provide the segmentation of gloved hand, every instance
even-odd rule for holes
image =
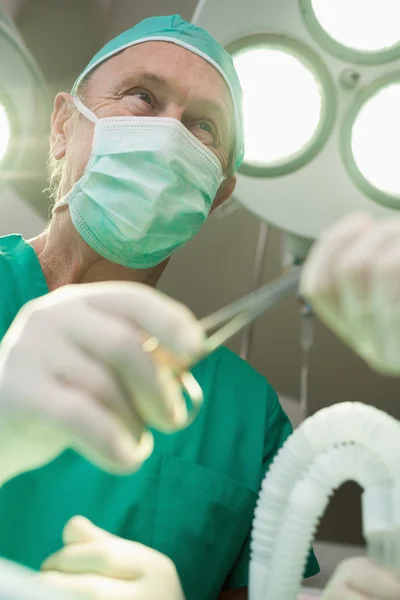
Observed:
[[[400,579],[380,566],[376,564],[370,559],[366,557],[355,557],[347,560],[341,563],[328,583],[320,599],[324,600],[399,600],[400,596]]]
[[[64,530],[64,548],[46,560],[42,567],[43,572],[38,575],[40,581],[73,593],[83,600],[146,600],[183,600],[184,596],[176,569],[172,561],[162,554],[141,544],[119,538],[100,529],[83,517],[75,517],[69,521]]]
[[[400,371],[400,219],[374,221],[368,214],[358,213],[341,221],[323,234],[312,250],[304,268],[300,289],[302,294],[310,301],[317,315],[375,369],[385,374],[399,375]]]
[[[151,426],[163,431],[177,430],[184,425],[187,415],[186,406],[179,384],[168,367],[159,365],[152,355],[142,350],[143,330],[157,337],[165,348],[178,358],[186,358],[199,350],[203,337],[201,327],[187,308],[145,285],[129,283],[98,283],[64,287],[26,305],[19,313],[0,346],[0,456],[7,458],[0,465],[0,478],[4,480],[20,472],[43,465],[68,447],[72,447],[100,466],[112,472],[130,472],[139,467],[152,451],[153,439],[147,428]]]

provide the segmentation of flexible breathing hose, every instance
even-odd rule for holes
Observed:
[[[349,480],[356,481],[365,491],[378,485],[387,491],[386,507],[389,503],[390,480],[387,469],[380,459],[365,446],[345,444],[341,446],[334,447],[316,458],[302,479],[295,484],[286,507],[281,528],[276,540],[272,564],[273,575],[266,584],[262,597],[269,600],[296,600],[300,587],[310,547],[320,519],[325,511],[333,491]]]
[[[347,402],[323,409],[302,423],[277,454],[262,485],[255,513],[252,538],[252,552],[250,568],[250,600],[260,600],[265,597],[266,586],[275,586],[274,555],[283,524],[289,499],[297,482],[301,481],[319,455],[339,445],[353,443],[370,450],[385,468],[384,479],[388,477],[392,485],[369,485],[366,489],[363,500],[364,526],[364,533],[368,540],[374,540],[376,550],[382,542],[382,530],[387,537],[388,529],[400,525],[400,462],[397,458],[400,454],[400,425],[396,420],[376,408],[358,403]],[[286,569],[284,579],[291,575],[293,565],[285,561]],[[301,534],[307,538],[307,545],[312,537],[313,529],[307,536],[304,528]],[[314,524],[319,515],[314,513],[311,520]],[[283,595],[279,599],[291,600],[291,596]],[[297,508],[295,504],[290,510],[297,514]],[[292,541],[281,539],[282,543],[292,544]],[[352,473],[352,477],[358,479],[357,473]],[[306,553],[300,560],[305,563]],[[329,467],[325,476],[329,477]],[[312,504],[314,499],[307,499]],[[295,585],[299,586],[300,578]]]

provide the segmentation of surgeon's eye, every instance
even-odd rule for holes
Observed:
[[[135,104],[139,107],[140,105],[146,106],[146,110],[149,107],[155,106],[155,99],[152,93],[145,89],[139,87],[135,87],[125,91],[123,95],[135,99]]]
[[[214,134],[213,129],[213,128],[210,123],[205,122],[201,122],[199,125],[200,129],[212,135]]]
[[[137,116],[153,116],[154,109],[157,105],[156,99],[151,92],[143,88],[136,87],[128,90],[124,92],[127,104],[132,115]]]
[[[152,105],[153,100],[150,94],[146,92],[136,92],[134,95],[144,102],[150,105]]]
[[[188,127],[191,132],[204,144],[212,147],[218,145],[218,134],[214,125],[208,121],[200,121],[195,123]]]

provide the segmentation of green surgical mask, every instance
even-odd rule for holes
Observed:
[[[214,154],[198,140],[177,120],[169,118],[123,117],[98,118],[74,96],[75,107],[95,125],[91,156],[81,179],[77,181],[69,193],[54,205],[53,213],[59,206],[68,205],[75,228],[90,247],[106,259],[130,268],[147,268],[155,266],[167,258],[196,234],[206,219],[223,179],[221,164]]]

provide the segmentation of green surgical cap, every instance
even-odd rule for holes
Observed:
[[[206,60],[218,70],[227,84],[231,93],[234,109],[236,146],[235,153],[235,169],[239,168],[243,160],[244,152],[244,139],[242,105],[242,93],[240,83],[231,56],[212,36],[202,29],[181,19],[179,15],[148,18],[110,41],[96,54],[75,82],[71,94],[76,94],[77,88],[84,77],[100,64],[126,48],[141,43],[149,41],[165,41],[177,44],[191,51]]]

